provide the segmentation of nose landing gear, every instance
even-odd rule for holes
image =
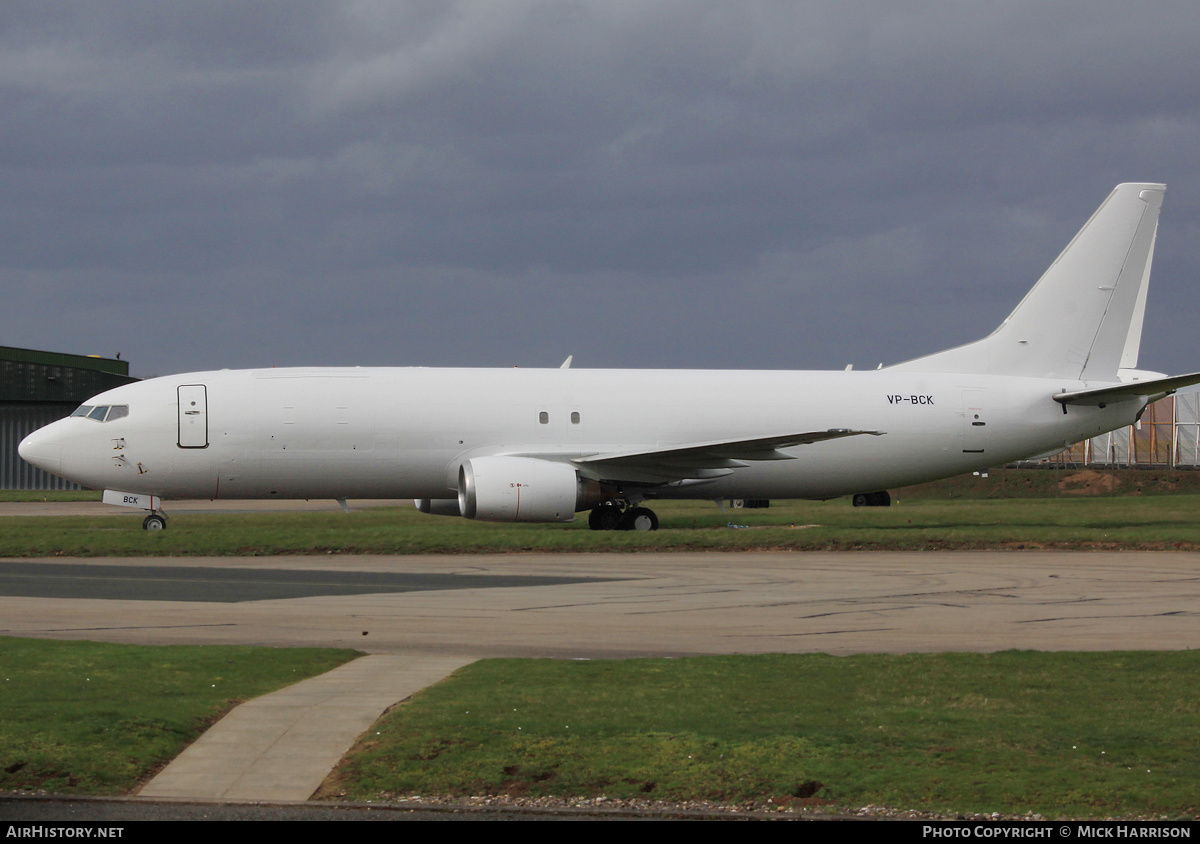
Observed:
[[[105,489],[102,495],[102,503],[138,509],[148,512],[142,523],[142,529],[149,531],[160,531],[167,528],[167,518],[165,513],[160,509],[161,499],[153,495],[138,493],[130,493],[117,490]]]
[[[142,526],[144,530],[151,531],[161,531],[166,529],[167,525],[167,520],[164,514],[155,512],[147,516],[144,520]]]

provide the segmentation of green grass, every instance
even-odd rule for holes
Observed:
[[[854,508],[844,499],[827,502],[777,501],[767,510],[720,510],[710,502],[656,502],[662,530],[650,533],[589,531],[585,518],[569,525],[499,524],[423,515],[408,507],[351,512],[233,513],[175,514],[167,531],[152,533],[140,530],[142,515],[5,517],[0,522],[0,557],[168,555],[378,554],[739,550],[915,550],[1007,548],[1200,549],[1200,494],[1150,496],[1025,499],[914,499],[903,497],[891,508]]]
[[[129,792],[196,739],[210,724],[236,704],[324,672],[353,658],[357,653],[347,650],[289,649],[213,646],[144,647],[76,641],[61,642],[0,637],[0,791],[45,790],[58,793],[117,794]]]
[[[417,794],[641,798],[668,801],[704,800],[760,807],[807,805],[830,811],[870,804],[940,813],[1039,813],[1050,817],[1197,816],[1200,810],[1195,784],[1200,778],[1200,656],[1199,652],[1010,653],[879,656],[782,655],[610,661],[486,660],[467,667],[385,715],[324,786],[322,796],[380,801]],[[0,638],[0,789],[89,794],[128,793],[169,760],[233,704],[332,668],[355,655],[351,651],[205,646],[150,647]]]
[[[1197,731],[1200,653],[1029,653],[855,656],[791,655],[585,662],[493,660],[472,664],[386,716],[326,786],[324,795],[371,801],[418,794],[700,799],[742,804],[819,804],[830,809],[874,804],[938,812],[1033,812],[1053,816],[1159,815],[1194,816],[1200,811],[1200,735]]]

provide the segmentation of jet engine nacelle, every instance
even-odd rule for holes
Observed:
[[[419,512],[427,514],[439,515],[460,516],[461,512],[459,501],[457,498],[445,499],[414,499],[414,505]]]
[[[597,505],[605,499],[605,490],[596,482],[580,478],[575,468],[569,464],[533,458],[500,456],[471,458],[459,470],[459,504],[462,515],[468,518],[493,521],[538,522],[573,522],[575,512]]]

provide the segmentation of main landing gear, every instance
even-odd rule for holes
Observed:
[[[593,530],[627,530],[648,531],[657,530],[659,526],[657,515],[650,509],[643,507],[623,506],[623,502],[609,501],[591,510],[589,517],[589,527]]]

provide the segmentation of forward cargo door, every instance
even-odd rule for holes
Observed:
[[[179,385],[178,390],[178,447],[183,448],[206,448],[208,444],[207,403],[205,385]]]

